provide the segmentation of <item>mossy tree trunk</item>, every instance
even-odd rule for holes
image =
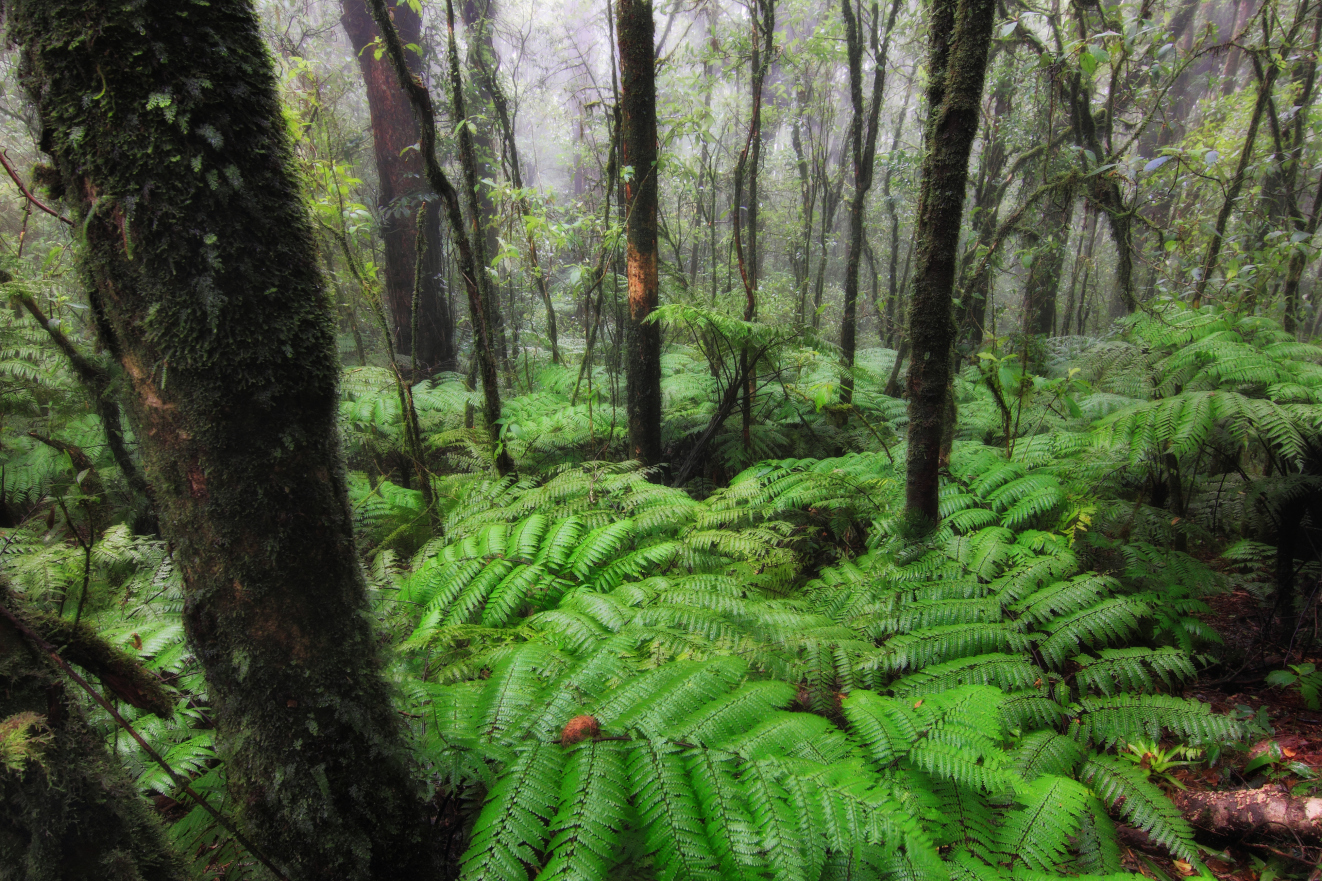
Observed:
[[[624,165],[632,170],[625,182],[628,304],[626,372],[630,453],[646,465],[657,465],[661,459],[660,326],[647,320],[658,304],[657,212],[658,208],[654,26],[651,0],[618,0],[616,12],[621,78],[621,141]]]
[[[439,875],[424,810],[380,665],[351,527],[336,426],[339,374],[332,309],[317,269],[313,236],[288,164],[290,154],[270,61],[250,2],[188,4],[151,0],[112,4],[88,0],[11,0],[6,6],[10,38],[22,49],[22,79],[37,105],[43,128],[42,146],[52,156],[79,233],[79,251],[105,344],[129,378],[126,405],[155,494],[160,524],[186,585],[185,629],[206,676],[231,790],[251,837],[298,879],[428,878]]]
[[[852,404],[854,385],[852,370],[856,354],[858,278],[864,242],[864,224],[867,195],[872,186],[881,105],[884,99],[884,85],[889,44],[901,1],[892,0],[884,36],[879,45],[880,11],[879,4],[873,1],[871,10],[872,22],[870,45],[874,58],[871,103],[865,103],[863,88],[863,63],[864,49],[861,17],[854,9],[855,0],[841,0],[841,10],[845,25],[852,113],[848,141],[852,160],[854,191],[850,202],[849,231],[846,254],[841,345],[845,371],[841,384],[841,402],[846,405]]]
[[[441,280],[445,268],[441,232],[441,213],[424,175],[424,162],[418,151],[410,148],[419,141],[419,131],[407,96],[400,87],[389,60],[373,51],[381,35],[363,0],[342,0],[342,23],[357,56],[366,89],[378,179],[378,205],[385,262],[385,305],[391,319],[394,352],[410,360],[415,350],[420,369],[427,373],[456,370],[458,364],[454,338],[454,322]],[[422,224],[426,246],[416,321],[419,331],[415,341],[412,331],[419,217],[418,204],[430,199]],[[421,46],[421,17],[405,3],[395,8],[394,21],[406,42]],[[414,52],[409,59],[415,73],[422,73],[422,58]]]
[[[908,377],[909,417],[906,498],[906,515],[933,523],[939,519],[938,499],[941,444],[951,377],[951,349],[954,337],[952,297],[970,150],[976,133],[995,8],[994,0],[933,0],[929,25],[929,80],[927,90],[928,115],[916,233],[917,264],[908,326],[912,352]]]

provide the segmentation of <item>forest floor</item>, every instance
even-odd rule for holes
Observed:
[[[1185,695],[1211,704],[1213,710],[1246,721],[1251,732],[1244,742],[1211,762],[1204,760],[1171,770],[1168,775],[1189,791],[1219,791],[1279,785],[1299,796],[1322,797],[1322,711],[1309,709],[1298,689],[1273,688],[1265,679],[1268,673],[1285,667],[1282,648],[1263,638],[1263,628],[1270,618],[1259,597],[1241,586],[1228,593],[1207,599],[1214,612],[1202,618],[1224,638],[1220,662],[1209,668]],[[1277,878],[1322,880],[1322,847],[1302,847],[1298,842],[1234,841],[1212,839],[1199,834],[1205,864],[1215,877],[1231,881],[1272,881]],[[1121,829],[1126,867],[1158,881],[1173,881],[1198,873],[1190,864],[1172,859],[1137,830]],[[1274,750],[1275,760],[1246,771],[1256,758]],[[1290,663],[1312,662],[1322,667],[1322,657],[1295,656]],[[1300,630],[1316,631],[1318,620],[1306,620]],[[1315,632],[1300,643],[1318,645]],[[1171,793],[1177,788],[1174,782],[1161,783]]]

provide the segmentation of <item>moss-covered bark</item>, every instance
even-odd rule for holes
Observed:
[[[954,337],[952,297],[969,157],[977,126],[995,5],[993,0],[933,0],[929,30],[928,124],[917,219],[917,264],[908,325],[912,352],[908,375],[909,413],[906,514],[935,523],[939,517],[938,499],[941,444],[951,377],[951,348]]]
[[[318,272],[313,237],[287,162],[289,152],[270,63],[250,2],[169,2],[164,0],[9,0],[9,37],[22,49],[23,79],[41,114],[44,149],[52,155],[77,224],[80,253],[107,346],[128,376],[127,408],[156,497],[160,523],[186,584],[185,627],[206,674],[231,788],[251,837],[296,878],[427,878],[437,874],[423,807],[377,658],[377,639],[366,613],[364,585],[354,548],[336,428],[338,373],[332,310]]]
[[[626,182],[628,317],[626,347],[627,409],[631,455],[650,466],[661,460],[660,326],[646,320],[657,306],[659,285],[657,239],[657,141],[653,7],[650,0],[617,0],[617,26],[620,57],[622,121],[621,140],[624,164],[633,170]]]
[[[182,881],[187,875],[148,806],[84,718],[80,703],[66,691],[67,684],[52,661],[34,647],[6,617],[0,614],[0,881],[63,881],[67,879],[106,879],[110,881]],[[20,611],[14,597],[0,584],[0,604],[15,615]]]

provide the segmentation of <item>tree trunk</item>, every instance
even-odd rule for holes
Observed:
[[[495,0],[462,0],[459,10],[467,32],[467,52],[471,72],[469,80],[470,97],[458,106],[470,105],[468,115],[456,115],[456,121],[466,118],[472,127],[463,129],[460,137],[470,140],[474,182],[470,182],[475,202],[470,208],[475,229],[474,240],[484,273],[489,274],[500,247],[495,203],[492,194],[492,184],[499,176],[491,118],[492,103],[491,80],[482,74],[484,69],[494,73],[497,65],[492,32]],[[498,298],[489,285],[485,302],[494,347],[505,370],[510,371],[510,358],[503,315]],[[458,78],[452,72],[452,88],[460,88]]]
[[[909,399],[908,457],[906,479],[906,516],[934,524],[939,518],[938,499],[941,440],[949,390],[954,329],[951,309],[969,154],[976,132],[995,8],[994,0],[933,0],[929,30],[928,120],[917,219],[917,268],[908,325],[912,352],[907,380]]]
[[[981,346],[985,330],[986,313],[992,291],[990,271],[970,275],[970,268],[991,245],[997,230],[1001,204],[1010,183],[1004,175],[1008,154],[1002,125],[1011,125],[1016,80],[1012,56],[999,70],[1001,75],[995,79],[990,98],[989,126],[983,137],[978,174],[973,195],[973,206],[977,209],[970,219],[971,241],[965,252],[962,262],[964,282],[959,292],[959,304],[956,309],[957,349],[970,352]]]
[[[1235,838],[1264,838],[1284,840],[1310,847],[1322,845],[1322,798],[1292,797],[1283,786],[1269,785],[1260,789],[1223,792],[1177,792],[1171,799],[1195,828],[1217,836]]]
[[[863,245],[863,228],[867,195],[872,186],[880,108],[883,101],[887,58],[891,35],[900,6],[900,0],[892,0],[884,36],[879,45],[880,9],[875,0],[872,5],[871,46],[875,60],[870,104],[865,105],[863,93],[863,34],[853,8],[854,0],[840,0],[846,31],[852,112],[849,140],[854,176],[854,190],[850,204],[849,233],[846,253],[841,347],[845,370],[841,380],[841,403],[847,406],[852,402],[854,387],[852,371],[855,359],[857,328],[858,274]]]
[[[810,275],[812,242],[811,238],[817,191],[815,178],[810,175],[808,160],[804,151],[802,135],[802,122],[807,109],[804,89],[800,88],[796,93],[797,111],[791,123],[791,144],[795,152],[795,167],[799,178],[801,221],[801,241],[793,247],[792,267],[794,278],[794,287],[798,298],[797,311],[799,325],[806,323],[806,306]],[[704,140],[704,159],[707,148]]]
[[[1032,248],[1034,255],[1024,290],[1023,311],[1023,332],[1032,334],[1048,336],[1053,333],[1056,317],[1056,300],[1070,232],[1075,201],[1072,187],[1064,186],[1055,189],[1042,200],[1037,220],[1024,234],[1025,243]]]
[[[338,374],[334,320],[315,262],[316,249],[296,181],[286,169],[290,154],[271,64],[249,3],[191,5],[186,16],[165,0],[127,6],[76,0],[17,0],[8,4],[10,38],[22,48],[23,79],[43,122],[43,148],[51,154],[82,240],[80,253],[105,333],[102,342],[120,363],[132,387],[125,403],[156,499],[162,530],[186,584],[185,629],[205,673],[233,800],[252,838],[296,879],[437,877],[440,864],[380,664],[355,547],[338,442]]]
[[[650,0],[617,0],[617,24],[621,79],[621,140],[624,166],[633,169],[625,184],[628,317],[626,337],[627,411],[631,455],[646,465],[657,465],[661,459],[660,325],[647,320],[658,304],[657,214],[658,210],[656,93],[655,80],[654,26]]]
[[[760,263],[757,243],[758,221],[758,175],[762,137],[761,131],[763,86],[773,48],[771,42],[774,35],[774,0],[758,0],[753,10],[753,22],[751,63],[751,111],[747,138],[734,173],[733,240],[745,295],[744,321],[751,322],[756,317],[759,267]],[[748,349],[745,345],[740,354],[740,371],[744,378],[744,386],[741,398],[742,434],[745,453],[751,456],[752,403],[756,378],[755,365],[749,363]],[[741,228],[741,215],[746,215],[749,245],[746,253],[742,243]],[[748,181],[748,206],[743,205],[745,174]]]
[[[900,291],[898,276],[900,235],[898,206],[892,194],[892,183],[894,167],[893,154],[889,159],[883,179],[883,200],[890,222],[888,265],[888,295],[886,303],[884,344],[888,347],[893,346],[898,332],[898,322]],[[904,96],[900,112],[897,116],[891,142],[890,154],[898,151],[905,120],[908,112],[914,76],[912,69],[906,83]]]
[[[369,107],[378,180],[378,204],[385,269],[385,303],[391,319],[394,353],[411,359],[415,346],[420,369],[427,373],[458,370],[458,356],[454,340],[454,319],[449,309],[441,277],[444,271],[440,211],[429,207],[423,223],[425,238],[424,287],[418,305],[416,342],[412,330],[412,304],[415,278],[418,202],[436,197],[429,192],[419,151],[409,148],[419,141],[419,133],[407,95],[400,88],[389,60],[375,55],[374,46],[381,35],[363,0],[341,0],[341,21],[352,43],[364,80]],[[395,8],[395,23],[406,43],[421,44],[421,17],[405,3]],[[416,75],[422,72],[422,57],[409,54],[410,67]]]
[[[491,101],[502,135],[508,157],[511,182],[518,193],[519,216],[514,222],[524,226],[530,272],[537,287],[545,311],[553,364],[562,364],[558,341],[557,320],[546,277],[539,263],[535,234],[527,228],[522,218],[531,215],[531,208],[527,198],[523,193],[524,186],[516,136],[508,101],[500,84],[495,67],[496,57],[490,46],[489,24],[486,24],[486,50],[475,54],[475,71]],[[485,24],[492,13],[493,0],[489,0],[482,19]],[[467,25],[469,12],[474,3],[469,1],[465,6],[465,20]]]
[[[1220,208],[1196,284],[1193,304],[1194,308],[1199,308],[1204,293],[1219,254],[1229,217],[1243,187],[1254,150],[1257,134],[1278,70],[1277,65],[1271,64],[1261,77],[1256,101],[1246,130],[1239,160]]]

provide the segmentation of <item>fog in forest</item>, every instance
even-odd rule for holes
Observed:
[[[1322,853],[1322,263],[1322,110],[1317,99],[1322,0],[116,0],[0,0],[0,829],[0,879],[619,881],[1318,880]]]

